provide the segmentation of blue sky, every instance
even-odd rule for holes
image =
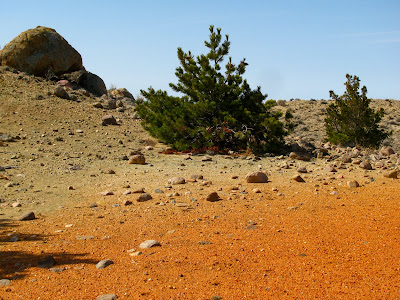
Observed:
[[[223,34],[230,34],[232,60],[238,63],[244,56],[249,64],[245,76],[252,87],[261,86],[262,92],[268,94],[268,99],[329,99],[329,90],[333,89],[338,95],[343,93],[346,73],[359,76],[362,84],[367,86],[369,98],[400,99],[400,0],[299,1],[218,1],[160,1],[90,1],[34,1],[18,0],[2,5],[3,11],[0,20],[0,47],[4,46],[21,32],[39,25],[55,28],[81,55],[86,69],[102,77],[107,86],[125,87],[135,95],[151,86],[157,89],[169,90],[169,82],[176,82],[175,69],[179,64],[176,54],[177,46],[190,51],[196,55],[205,53],[204,40],[208,39],[208,29],[211,24],[221,28]]]

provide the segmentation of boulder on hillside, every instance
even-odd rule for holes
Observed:
[[[120,88],[118,89],[113,89],[111,92],[111,96],[116,97],[114,98],[120,99],[127,98],[135,100],[132,94],[125,88]]]
[[[27,73],[39,76],[45,77],[51,74],[59,75],[79,70],[83,68],[81,55],[60,35],[53,29],[46,27],[39,26],[33,29],[30,29],[20,34],[5,46],[0,52],[0,65],[4,66],[8,66]]]
[[[107,89],[105,84],[103,80],[98,76],[85,70],[80,70],[78,71],[65,74],[62,77],[73,83],[77,84],[85,89],[89,92],[99,97],[105,94],[107,94]]]

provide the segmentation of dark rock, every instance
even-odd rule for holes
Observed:
[[[364,162],[361,162],[359,166],[363,169],[368,170],[372,170],[372,168],[371,164],[367,161],[362,161]]]
[[[293,180],[297,182],[305,182],[303,178],[299,175],[296,175],[292,177],[292,181]]]
[[[50,268],[54,266],[56,262],[53,256],[48,256],[44,258],[40,260],[39,260],[37,264],[39,268]]]
[[[65,99],[70,99],[70,97],[68,93],[66,91],[62,86],[57,86],[54,91],[54,95],[60,98]]]
[[[112,115],[106,115],[102,117],[102,123],[100,123],[104,126],[109,125],[118,125],[118,124],[116,120]]]
[[[387,178],[391,178],[396,179],[398,175],[398,171],[396,170],[393,170],[386,172],[382,175]]]
[[[138,197],[136,200],[138,202],[144,202],[152,199],[152,196],[150,194],[146,193],[145,193],[143,194],[142,194],[139,196]]]
[[[206,201],[213,202],[215,202],[221,200],[217,192],[213,192],[209,194],[208,194],[206,198]]]

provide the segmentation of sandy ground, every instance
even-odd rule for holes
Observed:
[[[352,164],[341,164],[335,159],[313,159],[309,162],[293,160],[285,156],[256,159],[252,156],[211,156],[208,162],[205,155],[193,155],[189,161],[182,155],[166,155],[159,152],[167,148],[149,137],[140,126],[140,121],[131,118],[132,110],[111,113],[118,119],[119,126],[100,126],[101,117],[111,111],[92,108],[96,99],[79,96],[81,103],[62,100],[50,95],[54,85],[38,79],[4,72],[0,74],[0,132],[19,138],[0,146],[0,166],[7,167],[0,174],[0,278],[12,280],[8,286],[0,286],[0,299],[93,299],[106,294],[116,294],[119,299],[400,299],[399,235],[400,221],[399,180],[382,177],[387,168],[394,168],[398,158],[397,153],[384,161],[386,166],[368,171]],[[248,172],[260,170],[268,174],[269,182],[261,184],[246,183],[245,176]],[[122,157],[140,149],[146,158],[146,165],[130,165]],[[142,188],[154,198],[145,202],[137,202],[138,193],[124,194],[127,190],[133,192]],[[53,268],[38,268],[38,261],[50,255],[57,261]],[[309,171],[303,175],[304,184],[291,179],[301,165]],[[147,240],[157,240],[162,246],[142,250],[138,245]],[[38,218],[30,221],[18,221],[19,216],[32,210]],[[115,263],[104,269],[97,269],[96,264],[103,259],[110,259]],[[210,203],[205,199],[210,192],[217,192],[222,200]],[[186,184],[171,185],[167,182],[174,177],[184,177]],[[338,173],[327,172],[326,164],[337,164]],[[348,180],[358,180],[359,188],[348,188]],[[190,182],[191,175],[203,175],[204,179]],[[114,195],[102,196],[103,191],[110,191]],[[150,144],[154,149],[146,149]]]

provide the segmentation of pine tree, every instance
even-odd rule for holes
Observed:
[[[219,150],[230,149],[250,149],[257,152],[276,151],[283,145],[283,138],[286,133],[283,123],[279,121],[280,113],[274,113],[270,111],[270,105],[263,103],[267,96],[262,93],[260,87],[253,91],[243,76],[248,65],[244,58],[239,64],[235,65],[230,57],[226,60],[230,47],[229,37],[227,34],[222,42],[221,28],[214,30],[214,26],[210,26],[210,40],[204,42],[209,51],[206,55],[200,55],[195,58],[190,51],[185,52],[179,47],[177,53],[180,64],[175,73],[179,82],[175,84],[171,83],[170,87],[176,92],[183,94],[182,98],[168,95],[165,91],[156,91],[152,88],[140,92],[147,99],[137,107],[138,114],[143,120],[143,126],[155,137],[180,150],[214,147]],[[224,73],[221,65],[226,61]]]
[[[386,137],[390,136],[390,132],[386,132],[379,128],[379,124],[384,114],[383,108],[375,112],[375,111],[369,107],[371,100],[366,96],[367,92],[367,88],[363,86],[360,93],[360,81],[358,77],[347,74],[346,76],[347,80],[345,84],[346,88],[345,93],[341,96],[336,95],[333,91],[330,91],[330,96],[335,102],[329,105],[327,112],[327,116],[325,120],[326,132],[328,136],[328,140],[336,144],[347,145],[354,145],[366,147],[378,147]]]

